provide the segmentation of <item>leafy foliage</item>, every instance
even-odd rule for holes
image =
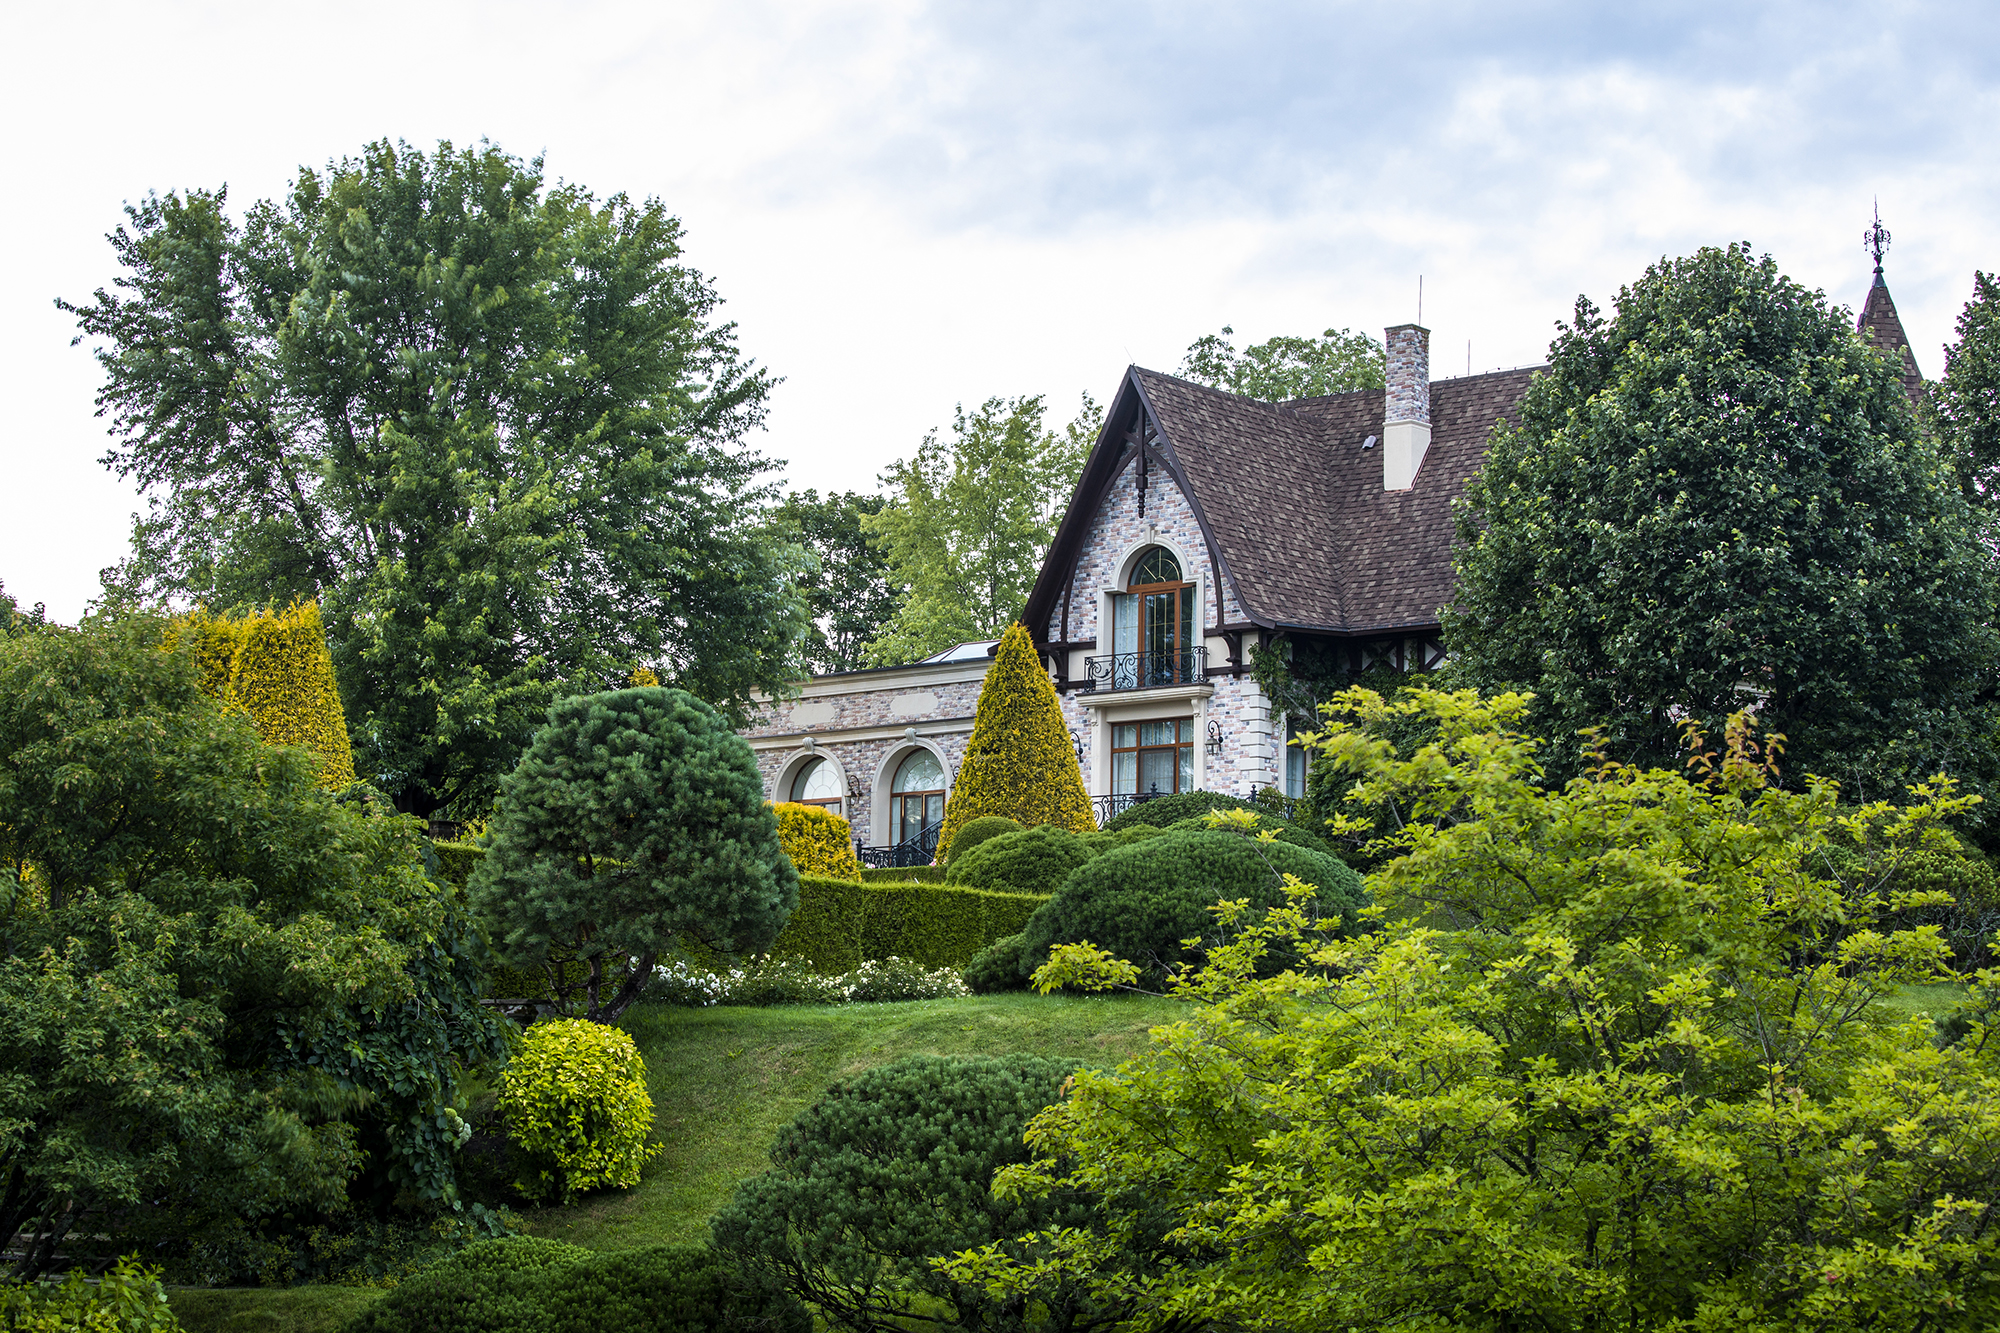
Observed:
[[[781,848],[753,754],[720,713],[682,690],[638,687],[559,701],[502,789],[487,856],[475,871],[470,890],[506,961],[518,967],[545,967],[562,1009],[575,1003],[566,965],[571,958],[587,963],[587,1016],[611,1023],[639,996],[661,954],[687,940],[722,954],[764,952],[776,938],[797,903],[797,874]]]
[[[1023,928],[1022,956],[1034,965],[1046,960],[1053,946],[1089,942],[1138,965],[1152,981],[1161,983],[1201,957],[1204,948],[1187,949],[1181,941],[1216,939],[1216,903],[1241,900],[1260,910],[1284,904],[1287,875],[1317,888],[1314,908],[1350,929],[1366,899],[1358,876],[1336,857],[1277,842],[1268,830],[1256,835],[1256,817],[1238,811],[1235,822],[1203,831],[1176,831],[1096,857],[1077,870]]]
[[[1963,309],[1956,323],[1957,343],[1945,348],[1945,370],[1940,379],[1928,386],[1925,405],[1928,424],[1936,434],[1946,463],[1956,471],[1966,503],[1990,513],[2000,502],[2000,285],[1991,274],[1975,271],[1972,297]]]
[[[1329,328],[1319,337],[1278,336],[1238,351],[1230,340],[1235,331],[1226,325],[1219,334],[1202,335],[1189,347],[1178,374],[1197,383],[1269,402],[1342,393],[1369,388],[1382,388],[1385,381],[1385,352],[1382,343],[1368,335]]]
[[[882,495],[829,491],[823,500],[815,489],[790,493],[771,515],[775,533],[804,547],[817,566],[798,573],[798,585],[809,622],[800,650],[807,670],[815,674],[853,671],[867,668],[866,645],[890,622],[908,589],[895,579],[886,556],[863,528],[863,519],[880,514],[888,499]]]
[[[854,849],[851,828],[846,819],[820,806],[786,802],[774,806],[780,844],[799,874],[860,881],[862,868]]]
[[[22,611],[16,599],[6,593],[4,581],[0,581],[0,637],[29,633],[47,627],[45,604],[37,603],[29,611]]]
[[[662,1333],[811,1333],[811,1315],[791,1297],[747,1284],[731,1264],[705,1249],[659,1246],[601,1254],[555,1242],[514,1238],[481,1244],[403,1284],[349,1322],[342,1333],[568,1333],[615,1328],[658,1330]]]
[[[82,1269],[72,1269],[58,1287],[0,1283],[0,1327],[11,1333],[180,1333],[182,1326],[171,1309],[157,1271],[141,1268],[134,1255],[121,1258],[93,1283]]]
[[[741,358],[712,285],[680,263],[680,224],[657,201],[601,200],[577,185],[544,186],[540,160],[524,163],[493,147],[425,152],[381,141],[320,171],[302,168],[288,193],[230,218],[223,190],[148,197],[111,238],[121,277],[73,312],[106,375],[98,401],[115,441],[105,462],[150,496],[115,584],[128,595],[232,606],[320,599],[362,771],[407,811],[426,815],[455,801],[482,810],[554,693],[603,688],[641,661],[726,709],[784,684],[803,617],[789,588],[788,547],[765,538],[763,460],[739,444],[761,421],[773,379]]]
[[[641,1167],[658,1151],[647,1146],[653,1120],[653,1104],[646,1086],[644,1062],[628,1033],[589,1021],[553,1019],[532,1025],[501,1077],[496,1104],[525,1169],[517,1184],[529,1197],[569,1203],[577,1194],[599,1188],[628,1188],[638,1182]]]
[[[1305,913],[1284,908],[1245,928],[1181,989],[1187,1014],[1113,1074],[1079,1073],[1072,1095],[1030,1127],[1036,1161],[1001,1173],[995,1192],[1007,1197],[1086,1191],[1109,1201],[1104,1230],[1047,1228],[1025,1257],[990,1248],[947,1265],[956,1279],[1027,1291],[1047,1265],[1083,1275],[1140,1326],[1498,1330],[1981,1329],[1999,1314],[2000,1237],[1989,1222],[2000,1180],[2000,1102],[1991,972],[1979,976],[1955,1041],[1926,1020],[1890,1019],[1875,1002],[1940,975],[1947,952],[1932,930],[1883,930],[1884,917],[1929,899],[1819,878],[1820,852],[1839,842],[1874,860],[1951,846],[1941,827],[1967,800],[1932,786],[1907,810],[1878,805],[1843,815],[1829,783],[1796,793],[1772,786],[1769,753],[1739,714],[1716,749],[1693,727],[1678,769],[1636,770],[1594,753],[1577,779],[1551,785],[1523,728],[1526,699],[1424,691],[1392,704],[1359,690],[1341,701],[1357,721],[1429,717],[1438,739],[1407,759],[1357,725],[1337,724],[1322,744],[1369,796],[1414,811],[1394,856],[1367,883],[1392,927],[1336,939]],[[1145,1274],[1109,1242],[1150,1223],[1134,1201],[1168,1209],[1173,1229]],[[1121,972],[1102,951],[1074,949],[1043,980],[1080,982]],[[1309,954],[1306,966],[1264,976],[1270,951]]]
[[[171,637],[187,637],[194,649],[204,692],[246,712],[267,744],[294,746],[317,755],[322,763],[319,786],[337,791],[355,782],[352,749],[317,604],[299,601],[282,612],[267,610],[232,619],[196,612],[177,624]]]
[[[1993,566],[1951,472],[1916,428],[1896,363],[1857,338],[1844,315],[1738,245],[1656,264],[1621,294],[1610,319],[1583,300],[1523,399],[1518,427],[1498,431],[1459,514],[1459,595],[1445,616],[1454,672],[1478,688],[1533,690],[1541,733],[1558,738],[1601,724],[1610,754],[1641,766],[1673,761],[1679,720],[1691,718],[1711,733],[1749,700],[1763,726],[1786,737],[1790,772],[1837,779],[1852,800],[1876,798],[1944,769],[1981,784],[1993,774],[1995,713],[1985,681],[1995,661]],[[1567,748],[1550,760],[1559,776],[1575,771]]]
[[[1004,833],[1020,832],[1023,826],[1007,816],[981,816],[969,822],[959,829],[951,850],[954,859],[961,857],[972,848],[989,839]]]
[[[768,1172],[745,1182],[712,1223],[716,1245],[773,1275],[787,1290],[814,1305],[830,1321],[858,1333],[902,1328],[907,1316],[925,1317],[922,1296],[944,1303],[950,1326],[972,1330],[1024,1329],[1030,1300],[1044,1307],[1047,1329],[1092,1327],[1091,1312],[1074,1282],[1052,1273],[1029,1292],[995,1300],[981,1285],[940,1277],[930,1259],[983,1244],[1006,1246],[1013,1236],[1042,1225],[1087,1225],[1088,1208],[1081,1199],[1052,1194],[1031,1200],[1000,1200],[987,1190],[996,1168],[1026,1160],[1022,1132],[1032,1116],[1058,1099],[1073,1063],[1027,1056],[989,1058],[913,1056],[836,1083],[777,1137]]]
[[[0,639],[0,1181],[0,1241],[15,1248],[19,1274],[38,1273],[68,1237],[141,1238],[165,1258],[225,1226],[273,1227],[295,1218],[447,1210],[458,1200],[453,1155],[464,1133],[459,1073],[504,1052],[504,1026],[478,1006],[485,957],[459,896],[426,877],[419,828],[322,795],[304,753],[264,746],[248,721],[202,693],[191,650],[164,651],[167,622],[132,614]]]
[[[939,836],[937,859],[949,864],[953,841],[962,826],[982,816],[1001,815],[1026,826],[1053,825],[1077,832],[1094,832],[1096,823],[1056,692],[1025,627],[1015,624],[1001,637],[994,662],[983,682],[970,739],[948,799]]]
[[[962,974],[967,988],[974,994],[993,994],[1027,989],[1028,979],[1040,961],[1026,955],[1024,934],[1016,933],[997,940],[980,951],[966,964]]]
[[[1102,412],[1085,394],[1078,417],[1061,434],[1044,428],[1045,406],[1041,397],[991,398],[970,414],[957,408],[950,440],[928,433],[914,457],[894,463],[881,480],[892,496],[885,509],[861,519],[861,527],[888,558],[891,582],[902,590],[898,608],[865,651],[869,666],[886,666],[915,661],[962,642],[998,637],[1021,611],[1101,423]]]

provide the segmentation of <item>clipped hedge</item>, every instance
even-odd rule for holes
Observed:
[[[821,806],[785,801],[774,806],[780,844],[799,874],[859,881],[862,868],[855,854],[849,822],[843,817]]]
[[[950,848],[951,860],[955,861],[984,841],[1002,834],[1020,832],[1025,826],[1008,816],[988,815],[971,820],[959,830]]]
[[[617,1329],[656,1330],[660,1333],[810,1333],[813,1320],[804,1306],[785,1293],[749,1283],[734,1262],[706,1248],[659,1246],[600,1254],[556,1242],[511,1238],[478,1244],[408,1280],[346,1324],[341,1333],[583,1333]]]
[[[336,791],[355,782],[352,750],[318,603],[298,600],[284,610],[266,609],[238,618],[215,616],[199,610],[180,618],[171,641],[191,640],[204,692],[248,714],[266,745],[297,747],[318,755],[322,762],[319,786]]]
[[[934,864],[930,865],[903,867],[876,867],[866,868],[860,873],[864,883],[944,883],[947,875],[947,866]]]
[[[771,950],[777,956],[800,958],[824,972],[848,972],[868,960],[897,956],[932,968],[960,968],[991,941],[1018,932],[1046,898],[1041,895],[997,893],[937,884],[854,883],[840,880],[801,877],[799,906]]]
[[[1105,831],[1117,831],[1142,825],[1148,825],[1164,829],[1186,819],[1201,817],[1212,810],[1249,810],[1264,816],[1269,814],[1254,803],[1225,793],[1205,791],[1190,791],[1161,796],[1134,803],[1105,824]]]

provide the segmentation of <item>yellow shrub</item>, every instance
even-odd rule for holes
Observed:
[[[861,867],[854,850],[850,825],[846,819],[819,806],[788,802],[775,805],[780,844],[800,875],[860,881]]]
[[[1080,833],[1094,831],[1096,823],[1056,692],[1025,627],[1015,624],[1003,636],[978,698],[973,731],[944,815],[937,851],[937,861],[948,862],[953,838],[971,820],[985,816],[1004,816],[1028,827],[1050,824]]]
[[[351,746],[317,603],[300,601],[283,611],[263,611],[238,620],[197,611],[183,618],[169,642],[184,635],[192,641],[203,691],[248,714],[266,744],[298,747],[320,755],[322,762],[320,785],[333,790],[355,781]]]
[[[631,1037],[620,1029],[580,1019],[546,1020],[532,1026],[501,1077],[496,1106],[506,1120],[508,1132],[530,1173],[519,1180],[520,1187],[532,1197],[568,1202],[578,1193],[600,1187],[628,1188],[638,1183],[642,1167],[659,1149],[646,1146],[653,1122],[653,1105],[646,1086],[644,1063]]]

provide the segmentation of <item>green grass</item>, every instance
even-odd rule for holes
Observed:
[[[1967,986],[1956,982],[1937,983],[1905,986],[1897,994],[1877,1002],[1880,1007],[1903,1018],[1914,1017],[1920,1014],[1936,1019],[1944,1017],[1967,995]]]
[[[774,1135],[828,1085],[844,1076],[912,1054],[1032,1054],[1069,1057],[1109,1066],[1143,1046],[1148,1028],[1178,1016],[1180,1004],[1141,997],[1042,997],[1022,994],[884,1004],[697,1009],[646,1005],[635,1007],[623,1020],[645,1057],[656,1114],[655,1138],[664,1148],[633,1190],[592,1195],[570,1207],[520,1210],[530,1232],[601,1250],[702,1241],[710,1218],[742,1179],[763,1171]],[[176,1290],[170,1300],[188,1333],[261,1333],[266,1330],[326,1333],[381,1295],[370,1288],[316,1286],[285,1289]]]

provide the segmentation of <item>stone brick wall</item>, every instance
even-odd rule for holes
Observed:
[[[959,717],[969,717],[975,710],[983,678],[928,682],[899,674],[899,681],[886,687],[870,688],[861,683],[850,692],[814,692],[805,697],[768,704],[743,735],[749,739],[801,732],[834,731],[893,725],[901,726]],[[968,674],[964,663],[940,664],[938,673],[962,676]]]
[[[1430,407],[1430,382],[1428,362],[1428,330],[1414,324],[1390,327],[1385,332],[1386,356],[1385,377],[1386,383],[1385,422],[1414,422],[1428,426],[1431,422]]]

